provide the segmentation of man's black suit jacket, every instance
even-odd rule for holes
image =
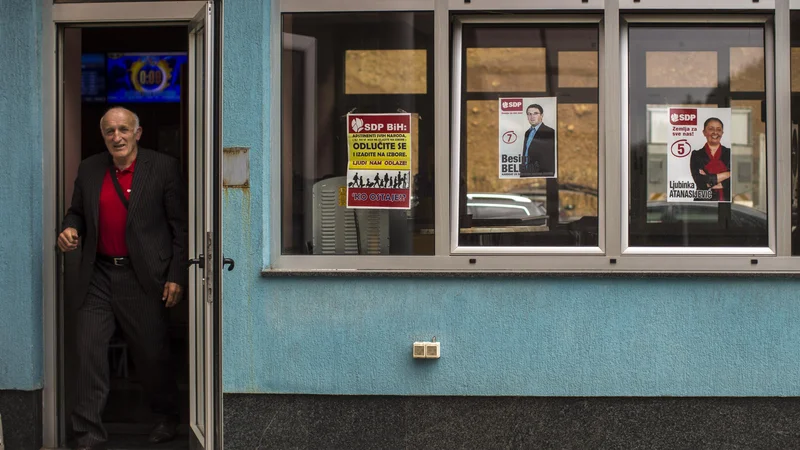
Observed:
[[[527,130],[523,141],[523,160],[520,166],[520,177],[551,177],[555,175],[555,130],[542,123],[533,138],[527,152],[528,158],[524,158],[528,137],[531,131],[530,126]]]
[[[187,262],[188,258],[187,213],[185,190],[178,161],[169,156],[139,147],[137,154],[129,201],[125,238],[133,270],[145,291],[160,300],[166,281],[178,283],[185,289],[188,281]],[[82,304],[91,280],[98,244],[98,219],[99,197],[105,175],[113,165],[111,157],[106,151],[85,159],[79,166],[71,204],[62,223],[62,231],[68,227],[76,228],[81,239],[82,251],[79,275],[78,305]]]

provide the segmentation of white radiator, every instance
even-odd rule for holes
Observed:
[[[340,203],[339,190],[346,187],[346,176],[325,179],[314,184],[313,189],[313,234],[312,239],[313,253],[326,255],[359,254],[389,254],[389,210],[355,209],[348,209]]]

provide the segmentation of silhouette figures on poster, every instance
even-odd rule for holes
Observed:
[[[408,171],[403,172],[398,171],[396,176],[391,177],[387,171],[382,177],[381,172],[377,172],[372,180],[368,176],[365,184],[364,177],[357,172],[353,175],[352,180],[348,183],[348,187],[355,188],[379,188],[402,189],[409,189],[408,178]]]

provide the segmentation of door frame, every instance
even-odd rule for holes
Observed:
[[[43,192],[42,205],[43,220],[42,241],[43,366],[44,383],[42,395],[42,448],[57,448],[64,437],[64,429],[61,425],[66,419],[66,412],[59,411],[63,394],[59,376],[60,358],[59,300],[62,296],[59,285],[59,260],[56,244],[57,230],[62,217],[57,217],[59,203],[58,199],[62,175],[60,171],[61,145],[59,138],[63,125],[63,119],[59,114],[62,93],[56,83],[61,79],[59,59],[61,52],[59,39],[60,27],[67,25],[130,25],[159,24],[167,22],[189,24],[199,10],[207,5],[206,1],[162,1],[127,3],[86,3],[52,4],[47,0],[42,9],[42,99]],[[222,119],[221,115],[222,7],[221,0],[212,0],[214,4],[214,38],[213,42],[214,68],[213,90],[214,104],[211,127],[214,149],[214,161],[210,161],[212,168],[212,181],[215,186],[213,198],[209,200],[216,211],[214,245],[221,256],[221,139]],[[221,322],[221,259],[214,281],[217,288],[212,335],[214,340],[213,373],[215,383],[214,396],[215,408],[212,426],[218,448],[222,445]]]

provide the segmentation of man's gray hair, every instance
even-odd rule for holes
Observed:
[[[125,111],[133,115],[133,116],[135,120],[135,125],[134,129],[138,129],[140,126],[140,121],[138,115],[132,111],[126,108],[119,106],[114,106],[110,108],[103,114],[103,115],[100,120],[100,126],[102,131],[102,122],[106,115],[110,112],[114,110],[120,110]]]

